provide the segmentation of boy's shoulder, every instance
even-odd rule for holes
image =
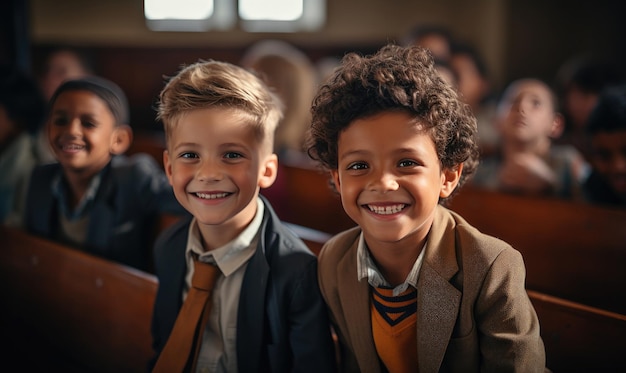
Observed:
[[[319,257],[320,263],[329,262],[333,263],[338,261],[350,252],[351,248],[356,246],[362,231],[360,227],[356,226],[342,232],[338,233],[329,239],[324,245],[320,252]]]
[[[32,171],[33,182],[35,180],[39,181],[50,180],[56,176],[60,171],[62,167],[59,162],[54,162],[50,163],[45,163],[36,165]]]
[[[487,262],[494,260],[502,251],[511,250],[516,251],[510,244],[494,236],[482,232],[472,225],[460,214],[443,206],[438,206],[440,218],[435,221],[436,227],[431,229],[431,231],[447,231],[454,235],[454,239],[455,245],[454,250],[466,258],[471,257],[475,260],[482,258]],[[437,245],[445,240],[446,233],[438,234],[430,238],[435,238],[433,244]]]
[[[159,233],[155,241],[155,245],[154,246],[157,251],[159,248],[166,247],[175,242],[182,240],[183,244],[186,245],[187,238],[189,227],[193,218],[190,213],[182,217]]]

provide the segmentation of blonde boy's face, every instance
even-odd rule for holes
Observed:
[[[346,212],[362,229],[369,247],[384,243],[411,242],[415,245],[426,237],[431,225],[439,198],[449,196],[458,183],[458,174],[454,172],[443,172],[436,152],[435,145],[429,134],[419,130],[414,121],[407,113],[391,112],[385,112],[373,116],[353,121],[340,135],[338,145],[338,169],[331,172]]]
[[[535,141],[541,139],[553,137],[557,128],[558,123],[550,91],[543,83],[530,80],[517,83],[505,97],[499,109],[499,117],[498,124],[503,138],[516,141],[529,142]]]
[[[116,138],[116,122],[113,114],[103,100],[95,94],[85,90],[65,91],[59,95],[53,105],[47,127],[49,141],[56,158],[63,167],[66,172],[78,174],[84,177],[90,177],[96,174],[110,161],[112,149]]]
[[[256,212],[256,200],[260,188],[270,187],[276,178],[277,158],[258,138],[254,130],[236,109],[207,108],[190,111],[182,116],[169,135],[168,146],[164,154],[164,164],[166,173],[178,201],[198,220],[201,230],[216,227],[223,229],[231,229],[235,232],[241,231],[252,219]]]

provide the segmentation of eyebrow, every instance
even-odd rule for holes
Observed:
[[[412,148],[400,148],[398,149],[394,149],[392,153],[393,154],[401,155],[408,154],[413,154],[420,155],[421,153],[418,149]],[[339,157],[339,161],[350,156],[355,156],[368,155],[372,152],[370,152],[366,150],[360,150],[356,149],[358,150],[349,151],[343,154]]]

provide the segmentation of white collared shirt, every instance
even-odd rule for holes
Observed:
[[[202,246],[197,220],[193,219],[190,225],[186,250],[187,272],[183,297],[186,297],[193,274],[193,257],[192,253],[198,255],[198,259],[204,262],[215,264],[219,267],[221,274],[216,283],[211,297],[212,305],[197,363],[196,372],[237,372],[236,338],[238,307],[243,279],[249,259],[254,255],[258,241],[258,233],[263,219],[264,205],[261,200],[257,198],[257,213],[251,222],[240,235],[225,245],[205,253]]]

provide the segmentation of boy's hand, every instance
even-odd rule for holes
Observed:
[[[502,189],[527,194],[545,194],[553,191],[556,186],[556,176],[549,166],[544,160],[537,156],[532,154],[517,154],[504,162],[500,171],[499,176],[500,185]]]

